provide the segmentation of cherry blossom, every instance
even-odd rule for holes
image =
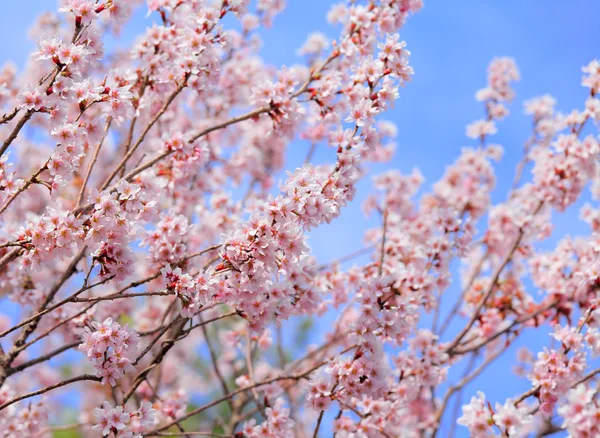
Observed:
[[[403,40],[405,23],[418,23],[422,0],[361,0],[332,4],[326,17],[332,28],[306,27],[305,40],[289,51],[297,59],[286,66],[269,64],[261,47],[270,44],[265,27],[275,26],[287,3],[282,0],[146,0],[60,0],[58,12],[41,15],[30,31],[38,46],[22,69],[9,64],[0,69],[0,223],[0,291],[0,437],[45,436],[68,427],[81,436],[133,437],[170,435],[214,435],[239,438],[317,436],[333,432],[337,438],[442,437],[457,425],[474,437],[543,435],[560,430],[579,438],[599,434],[596,357],[600,354],[600,150],[597,125],[600,115],[600,62],[594,59],[582,69],[581,90],[570,109],[549,94],[517,96],[515,82],[522,79],[515,59],[493,58],[472,103],[481,113],[466,125],[464,143],[453,145],[459,153],[438,178],[427,182],[419,168],[403,172],[390,163],[407,127],[389,109],[410,103],[397,100],[419,71],[412,68],[419,41]],[[478,391],[479,378],[502,382],[512,371],[487,368],[523,339],[524,333],[540,334],[541,343],[520,349],[513,369],[525,392],[498,397]],[[522,158],[507,182],[503,155],[514,158],[515,144],[500,144],[507,121],[523,116],[532,132],[523,142]],[[558,214],[575,209],[583,221],[569,237],[554,235]],[[328,260],[313,250],[317,235],[334,255],[339,241],[357,250]],[[138,7],[149,15],[129,47],[123,42],[138,29],[131,19]],[[341,239],[345,216],[366,228]],[[65,401],[76,396],[77,419]],[[351,216],[358,203],[367,218]]]

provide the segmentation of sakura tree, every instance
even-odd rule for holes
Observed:
[[[600,113],[600,61],[583,66],[581,105],[567,114],[557,112],[551,95],[531,98],[523,104],[533,126],[505,202],[492,204],[490,195],[503,149],[491,141],[515,96],[512,85],[521,76],[512,58],[495,58],[488,67],[487,85],[476,93],[483,115],[465,129],[472,143],[427,191],[420,172],[371,174],[369,164],[390,161],[397,127],[384,116],[412,75],[407,47],[397,31],[422,8],[422,0],[351,0],[333,5],[327,19],[340,33],[333,42],[307,24],[308,39],[298,52],[305,64],[277,68],[262,61],[258,29],[270,25],[285,6],[284,0],[62,0],[58,13],[40,16],[31,32],[39,47],[21,72],[8,63],[0,72],[0,230],[0,437],[151,437],[155,436],[392,438],[450,436],[456,424],[471,436],[545,436],[562,430],[574,437],[600,437],[599,374],[592,357],[600,353],[600,208],[587,204],[580,212],[590,231],[581,239],[565,238],[551,251],[541,251],[538,245],[552,234],[553,212],[565,211],[588,192],[593,200],[600,198],[600,150],[596,131]],[[380,225],[355,238],[360,251],[338,260],[319,260],[311,253],[308,231],[338,219],[355,195],[358,180],[372,180],[372,192],[362,206]],[[520,350],[515,366],[500,379],[529,379],[530,390],[501,401],[463,390],[526,331],[546,334],[548,347],[540,351]],[[104,40],[128,27],[133,9],[147,8],[149,25],[131,46],[104,51]],[[299,139],[311,145],[303,164],[285,162],[287,148]],[[310,345],[285,343],[285,334],[298,330],[300,320],[309,331]],[[314,148],[328,149],[329,163],[313,164]],[[327,331],[311,330],[306,321],[322,321]],[[457,301],[447,292],[454,286],[461,290]]]

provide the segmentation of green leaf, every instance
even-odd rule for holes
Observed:
[[[224,429],[221,425],[217,425],[217,426],[213,428],[212,433],[216,434],[220,434],[221,435],[225,434],[225,430]]]

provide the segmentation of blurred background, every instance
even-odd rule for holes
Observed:
[[[582,110],[587,93],[580,85],[581,67],[600,55],[600,1],[594,0],[472,0],[452,1],[426,0],[424,9],[409,20],[401,32],[401,39],[406,40],[412,55],[409,61],[415,70],[413,81],[400,91],[401,96],[394,108],[386,113],[383,118],[395,122],[399,130],[396,155],[391,162],[371,167],[372,175],[393,167],[407,173],[417,166],[426,179],[425,190],[441,177],[445,168],[457,158],[463,146],[475,145],[465,135],[465,125],[484,116],[483,105],[473,99],[476,90],[485,86],[487,65],[494,56],[514,56],[523,78],[514,85],[518,96],[509,106],[511,113],[507,119],[498,123],[499,133],[490,140],[505,147],[504,159],[496,166],[498,181],[493,198],[494,203],[503,201],[512,182],[515,166],[521,158],[523,145],[530,133],[531,121],[523,112],[523,100],[548,93],[556,97],[558,110],[567,113],[576,108]],[[304,62],[296,53],[310,32],[319,31],[337,39],[339,29],[330,27],[325,18],[334,0],[287,0],[287,9],[275,19],[273,27],[260,32],[263,40],[262,57],[276,68]],[[378,219],[366,219],[359,206],[370,189],[370,177],[360,182],[358,197],[335,222],[311,232],[310,244],[320,261],[327,262],[362,248],[362,234],[367,228],[379,226]],[[28,37],[28,28],[38,14],[58,7],[54,0],[22,0],[18,2],[0,1],[0,15],[4,19],[0,30],[0,61],[22,66],[36,46]],[[549,342],[548,329],[524,336],[479,378],[465,388],[463,401],[468,401],[477,390],[482,390],[493,404],[531,388],[528,380],[514,376],[510,368],[515,361],[516,350],[525,344],[535,352]],[[587,190],[582,200],[563,214],[554,213],[554,235],[540,246],[550,250],[561,237],[589,233],[587,225],[578,219],[580,206],[590,198]],[[153,17],[146,17],[146,8],[141,8],[119,37],[106,39],[107,48],[128,46],[144,28],[152,23]],[[287,169],[301,164],[309,148],[307,142],[297,141],[290,146]],[[334,151],[320,145],[313,156],[316,162],[333,161]],[[446,311],[459,287],[457,280],[445,298]],[[448,436],[451,419],[447,415],[439,437]],[[467,436],[466,430],[459,426],[456,436]],[[330,315],[316,329],[325,328]],[[292,328],[285,335],[293,338],[296,334]],[[429,326],[426,315],[422,324]]]

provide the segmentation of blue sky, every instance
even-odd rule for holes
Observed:
[[[428,184],[433,183],[469,142],[465,135],[465,125],[483,116],[483,106],[474,100],[474,92],[485,85],[487,64],[495,56],[513,56],[520,68],[522,79],[516,86],[517,98],[510,106],[512,116],[499,123],[499,134],[492,140],[505,148],[505,157],[497,168],[498,184],[493,200],[500,203],[511,182],[515,166],[521,156],[523,142],[529,134],[531,121],[523,115],[522,100],[549,92],[557,98],[559,109],[567,113],[574,108],[582,108],[586,93],[580,85],[581,67],[600,55],[600,27],[596,18],[600,15],[600,2],[595,0],[467,0],[457,1],[425,0],[425,8],[409,20],[400,35],[408,44],[415,73],[414,80],[401,90],[401,98],[385,117],[399,126],[398,150],[392,162],[385,166],[376,166],[376,170],[392,167],[408,172],[414,167],[420,168]],[[262,32],[264,43],[262,53],[266,61],[277,66],[303,62],[294,53],[311,31],[320,30],[335,38],[339,30],[328,27],[324,16],[333,2],[326,0],[288,0],[288,9],[276,18],[273,28]],[[34,44],[27,39],[28,28],[38,13],[56,6],[53,1],[40,0],[0,1],[0,14],[4,19],[0,31],[0,62],[11,60],[22,66]],[[345,218],[318,229],[311,234],[311,244],[322,261],[331,260],[361,247],[360,235],[366,226],[372,226],[373,222],[365,221],[360,210],[360,202],[368,188],[368,182],[360,184],[358,200],[347,208]],[[488,373],[467,388],[465,399],[469,399],[478,387],[483,389],[492,401],[499,401],[528,388],[528,382],[511,377],[508,367],[514,359],[514,351],[509,351]],[[588,233],[587,227],[580,221],[576,210],[556,216],[556,235]],[[149,22],[142,11],[118,41],[111,38],[110,44],[125,44]],[[300,163],[306,152],[306,145],[300,142],[292,145],[289,157],[292,166]],[[546,334],[529,336],[524,342],[533,345],[546,341]],[[317,150],[316,160],[331,159],[331,152],[322,147]],[[557,240],[554,236],[545,246],[549,247]]]

